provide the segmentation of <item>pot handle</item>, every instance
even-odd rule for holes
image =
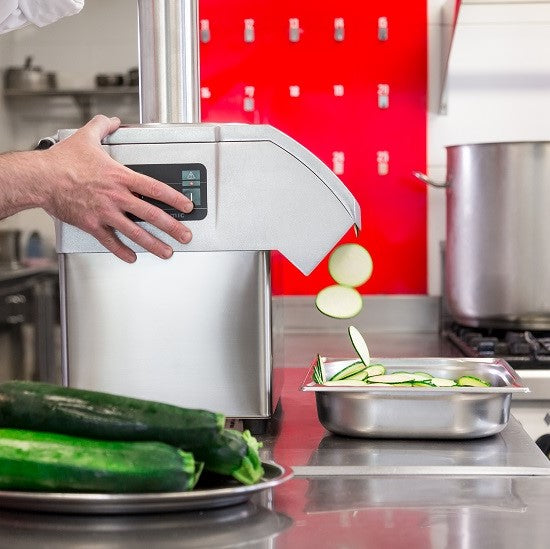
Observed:
[[[449,187],[450,183],[449,182],[439,183],[436,182],[432,180],[425,174],[421,172],[417,171],[413,171],[412,174],[415,177],[426,184],[437,188],[445,188]]]

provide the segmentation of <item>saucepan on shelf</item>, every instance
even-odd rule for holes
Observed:
[[[57,88],[57,80],[55,72],[46,72],[39,66],[34,65],[32,56],[28,56],[25,60],[24,66],[18,67],[10,67],[5,71],[4,78],[4,88],[7,90],[22,90],[41,91],[53,89]]]

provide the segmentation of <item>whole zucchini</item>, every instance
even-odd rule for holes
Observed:
[[[0,429],[0,489],[31,491],[68,491],[116,493],[183,491],[192,489],[198,478],[202,466],[196,464],[193,455],[161,442],[123,442],[95,440],[50,433],[8,429]]]
[[[236,430],[225,429],[219,433],[207,437],[211,439],[209,443],[189,447],[189,451],[193,452],[196,459],[204,462],[206,470],[223,475],[231,476],[243,484],[249,485],[257,483],[262,477],[264,473],[258,450],[261,445],[248,431],[241,432]]]
[[[207,435],[218,433],[223,429],[225,418],[223,414],[197,409],[188,409],[163,403],[37,382],[17,381],[9,381],[0,384],[0,427],[33,430],[110,440],[158,441],[180,447],[185,450],[189,443],[195,444]]]
[[[0,384],[0,427],[50,432],[106,440],[139,441],[160,441],[193,453],[196,459],[204,464],[206,470],[233,477],[245,484],[252,484],[260,480],[264,473],[258,453],[259,443],[249,433],[222,429],[225,419],[223,414],[203,410],[189,409],[151,401],[119,396],[107,393],[64,387],[39,382],[9,381]]]

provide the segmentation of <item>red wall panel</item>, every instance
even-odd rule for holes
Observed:
[[[333,155],[344,152],[343,173],[338,174],[361,204],[363,227],[358,239],[371,253],[374,263],[373,277],[359,290],[363,293],[425,293],[427,285],[426,188],[411,176],[413,170],[424,170],[426,165],[427,24],[425,2],[402,3],[396,0],[381,2],[342,1],[333,3],[304,0],[300,1],[200,0],[200,24],[209,26],[209,40],[201,42],[201,85],[207,96],[202,99],[203,120],[268,123],[287,133],[307,147],[336,172]],[[274,276],[274,293],[311,295],[332,282],[325,261],[307,278],[278,254],[274,254],[274,268],[279,276]],[[389,108],[378,108],[379,84],[389,84]],[[335,18],[343,18],[345,38],[338,42],[334,37]],[[299,40],[293,43],[289,38],[289,19],[300,26]],[[254,40],[247,43],[244,38],[245,20],[253,20]],[[387,40],[379,40],[379,17],[387,18]],[[252,112],[243,110],[244,98],[253,94],[254,103]],[[299,96],[292,96],[290,86],[299,86]],[[378,160],[384,161],[389,157],[386,174]],[[343,86],[343,95],[335,95],[335,86]],[[356,238],[351,231],[342,241],[352,241]]]

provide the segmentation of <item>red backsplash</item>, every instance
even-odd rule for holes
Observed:
[[[425,2],[400,2],[396,0],[382,2],[342,1],[335,3],[314,1],[200,0],[202,114],[203,121],[229,121],[270,124],[285,132],[307,147],[340,176],[361,205],[363,228],[358,240],[371,252],[374,263],[373,277],[359,290],[366,294],[425,294],[427,287],[426,187],[411,176],[412,171],[426,169],[427,77],[427,18]],[[307,278],[275,252],[273,263],[276,273],[273,290],[275,294],[313,295],[332,282],[325,259]],[[341,242],[356,240],[352,230]],[[343,41],[336,36],[343,23]],[[249,28],[249,42],[245,42],[245,25]],[[388,91],[388,108],[382,108]],[[295,43],[290,38],[291,26],[294,30]]]

